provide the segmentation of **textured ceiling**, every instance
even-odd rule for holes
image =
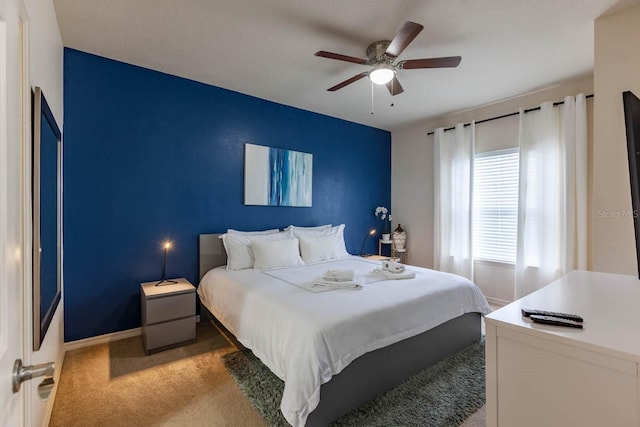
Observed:
[[[236,0],[230,1],[184,0],[54,0],[63,42],[68,47],[206,83],[280,103],[384,129],[392,130],[412,122],[474,107],[551,86],[556,83],[592,72],[593,64],[593,22],[598,16],[639,2],[635,0],[433,0],[426,1],[372,0]],[[407,19],[422,24],[425,28],[401,55],[400,59],[461,55],[463,62],[455,69],[399,70],[398,77],[406,92],[391,98],[385,86],[372,86],[366,77],[336,92],[326,92],[328,88],[368,68],[364,66],[313,56],[316,51],[323,50],[364,58],[366,47],[374,41],[391,38]]]

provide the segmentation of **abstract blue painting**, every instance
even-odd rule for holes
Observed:
[[[312,168],[313,158],[312,154],[251,144],[245,144],[245,205],[312,207]]]

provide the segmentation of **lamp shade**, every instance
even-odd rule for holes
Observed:
[[[395,71],[391,67],[387,66],[381,66],[374,69],[369,73],[369,77],[371,81],[375,84],[382,85],[386,84],[392,80],[395,75]]]

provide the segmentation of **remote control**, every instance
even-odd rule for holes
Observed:
[[[563,326],[577,328],[584,328],[582,323],[567,319],[549,316],[535,315],[536,314],[529,316],[533,321],[537,323],[546,324],[557,326]]]
[[[544,311],[545,310],[527,309],[524,308],[521,310],[524,317],[528,317],[532,315],[537,315],[553,317],[559,318],[566,319],[578,322],[583,322],[583,318],[580,316],[572,314],[556,312]]]

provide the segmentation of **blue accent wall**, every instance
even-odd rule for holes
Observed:
[[[346,224],[345,241],[349,252],[358,253],[368,229],[380,225],[372,213],[377,205],[390,206],[391,170],[390,132],[275,103],[223,89],[66,48],[64,54],[64,284],[65,342],[140,327],[140,282],[159,280],[162,267],[162,243],[166,238],[174,242],[167,261],[167,277],[186,277],[195,285],[198,279],[198,234],[222,232],[228,228],[255,230],[295,225]],[[313,154],[313,206],[309,208],[244,206],[244,143],[296,150]],[[367,241],[367,253],[377,252],[376,237]]]

